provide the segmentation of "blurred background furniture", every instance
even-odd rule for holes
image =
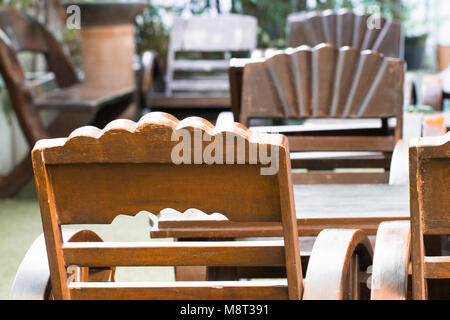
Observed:
[[[136,106],[134,102],[136,87],[131,84],[121,88],[105,86],[95,86],[80,80],[74,68],[64,54],[61,46],[46,28],[30,16],[15,9],[0,9],[0,72],[5,82],[13,107],[29,146],[33,146],[37,140],[65,135],[81,125],[92,124],[103,126],[113,119],[118,118],[127,118],[134,119],[136,115]],[[59,89],[42,94],[38,98],[34,95],[17,56],[24,51],[30,51],[36,53],[42,53],[46,59],[48,70],[53,73]],[[29,153],[27,153],[22,161],[7,175],[0,179],[0,197],[11,197],[32,178],[32,168]],[[50,124],[46,125],[42,120],[40,112],[53,110],[56,114]]]
[[[295,47],[306,45],[313,47],[321,43],[329,43],[337,47],[350,46],[358,50],[372,50],[380,53],[387,57],[403,58],[404,54],[404,38],[401,24],[394,22],[388,20],[381,15],[361,14],[357,14],[350,10],[346,9],[339,10],[329,10],[314,12],[299,12],[293,13],[288,16],[288,47]]]
[[[146,1],[125,1],[127,2],[108,1],[80,2],[75,1],[63,3],[65,8],[75,5],[80,8],[81,18],[80,40],[81,58],[84,75],[83,83],[87,86],[95,88],[107,88],[113,90],[124,90],[132,88],[134,90],[136,77],[134,69],[135,39],[136,30],[134,18],[144,10],[148,4]]]
[[[411,217],[411,250],[412,272],[412,297],[419,300],[434,299],[450,299],[450,221],[449,216],[450,198],[448,192],[450,188],[450,156],[450,132],[445,135],[434,137],[417,138],[410,141],[409,148],[409,156],[410,174],[409,181],[410,185]],[[392,243],[399,243],[399,238],[392,234],[386,240]],[[408,282],[407,274],[405,274],[404,283]],[[407,269],[408,259],[405,266]]]
[[[216,117],[219,112],[230,108],[229,82],[226,74],[232,54],[239,54],[244,57],[249,56],[250,52],[256,48],[256,41],[257,21],[255,17],[233,14],[214,16],[195,16],[188,18],[177,18],[172,28],[171,27],[165,78],[163,80],[161,69],[156,64],[158,60],[154,54],[147,54],[147,59],[143,59],[143,71],[147,70],[145,77],[153,77],[155,78],[144,83],[142,94],[145,106],[152,110],[167,111],[180,117],[201,113],[205,117],[212,119]]]
[[[405,65],[402,59],[385,57],[373,51],[359,51],[349,47],[337,48],[329,44],[321,44],[312,49],[308,47],[290,48],[267,59],[247,60],[232,59],[230,70],[231,93],[233,103],[234,119],[248,126],[253,130],[264,132],[278,132],[288,135],[290,142],[292,168],[307,168],[313,172],[294,174],[294,183],[329,183],[333,181],[340,183],[387,183],[392,152],[398,140],[402,138],[403,122],[403,89]],[[382,172],[339,173],[333,170],[337,168],[383,168]],[[289,125],[288,120],[313,119],[315,124]],[[275,126],[269,126],[257,121],[261,119],[276,119]],[[393,127],[389,124],[390,119],[396,119]],[[332,155],[328,151],[338,151]]]

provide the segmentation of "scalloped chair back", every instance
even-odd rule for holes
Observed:
[[[301,295],[301,268],[287,139],[281,135],[254,134],[241,125],[235,123],[226,128],[219,128],[200,118],[187,118],[181,122],[166,113],[148,113],[137,123],[125,120],[114,120],[103,130],[93,127],[85,127],[75,130],[68,138],[41,140],[33,148],[32,157],[49,259],[53,290],[56,298],[72,298],[76,299],[101,298],[192,298],[283,298],[299,299]],[[118,214],[133,215],[145,211],[157,214],[166,207],[182,212],[193,207],[208,214],[219,212],[231,220],[241,222],[272,222],[282,223],[285,246],[275,248],[264,246],[246,253],[229,243],[230,248],[214,248],[214,255],[200,243],[195,249],[163,250],[156,252],[148,244],[113,247],[103,244],[99,247],[70,246],[62,241],[60,227],[67,224],[109,224]],[[230,259],[239,265],[269,264],[286,265],[288,286],[256,287],[252,289],[227,288],[215,291],[209,287],[190,293],[191,288],[177,289],[179,294],[168,295],[167,291],[142,286],[94,288],[80,284],[67,284],[66,266],[75,265],[92,267],[138,265],[199,265],[228,265]],[[262,175],[260,169],[265,166],[260,156],[263,149],[278,155],[279,170],[273,175]],[[207,164],[201,156],[216,142],[218,148],[224,146],[223,157],[212,164]],[[187,146],[181,153],[186,161],[181,164],[174,164],[173,149],[189,138]],[[245,147],[246,155],[239,154],[239,146],[242,142]],[[256,158],[250,157],[250,148],[259,152]],[[230,141],[234,147],[229,149],[224,145]],[[202,135],[204,140],[194,140]]]

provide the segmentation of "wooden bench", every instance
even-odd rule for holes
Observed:
[[[226,73],[232,52],[250,52],[256,48],[256,32],[257,22],[255,17],[234,14],[214,16],[195,16],[188,18],[177,18],[171,30],[167,60],[166,72],[163,86],[157,84],[157,80],[162,77],[162,73],[157,64],[157,58],[154,53],[148,52],[143,55],[142,64],[147,80],[143,82],[142,91],[145,106],[153,110],[166,110],[200,108],[204,113],[209,109],[230,109],[229,84]],[[212,53],[216,56],[211,58]]]
[[[354,176],[349,182],[358,183],[386,183],[393,149],[402,135],[404,61],[396,58],[388,58],[376,52],[367,50],[361,51],[348,47],[337,48],[329,44],[320,44],[313,48],[306,46],[286,49],[266,59],[246,60],[232,59],[229,72],[234,119],[259,131],[279,132],[288,135],[291,152],[371,152],[362,157],[352,154],[343,155],[343,157],[297,158],[291,154],[292,168],[304,168],[317,171],[296,176],[296,183],[327,182],[333,180],[340,184],[342,176]],[[308,128],[296,126],[254,127],[254,119],[274,120],[281,124],[291,119],[298,120],[304,119],[325,122],[320,126]],[[382,168],[385,172],[376,172],[367,177],[363,174],[336,173],[331,171],[336,168]],[[391,128],[389,124],[390,119],[396,119],[395,127]],[[327,124],[332,119],[341,123]],[[351,122],[342,124],[342,120]]]
[[[303,45],[307,45],[313,47],[321,43],[328,43],[338,47],[349,46],[358,50],[371,50],[376,51],[387,57],[404,58],[404,36],[401,23],[392,22],[388,20],[379,13],[358,14],[348,9],[342,9],[340,10],[329,10],[313,12],[299,12],[293,13],[288,16],[288,45],[291,47],[297,47]]]
[[[5,83],[15,112],[24,135],[31,148],[40,139],[51,137],[65,136],[77,127],[91,123],[102,127],[115,118],[130,118],[136,118],[134,100],[135,87],[113,90],[105,88],[98,89],[83,85],[79,80],[73,66],[64,54],[60,45],[47,29],[33,18],[15,9],[0,9],[0,73]],[[28,51],[44,54],[49,71],[54,73],[55,79],[60,89],[35,97],[27,80],[18,58],[18,53]],[[26,183],[32,178],[32,171],[31,160],[28,154],[9,174],[0,179],[0,197],[11,197]],[[40,115],[40,110],[58,110],[56,119],[49,125],[45,126]]]
[[[68,138],[39,140],[33,149],[32,155],[49,264],[52,294],[55,299],[305,299],[340,299],[357,297],[354,284],[359,268],[366,268],[371,262],[372,249],[368,238],[363,232],[356,230],[327,230],[320,234],[314,247],[303,288],[303,281],[287,140],[283,135],[254,134],[238,123],[226,128],[219,128],[200,118],[188,118],[182,121],[163,113],[148,113],[137,123],[127,120],[114,120],[102,130],[95,127],[83,127],[74,131]],[[110,224],[118,214],[134,215],[143,210],[156,213],[166,208],[171,208],[183,212],[190,208],[196,208],[210,214],[217,211],[235,223],[269,223],[282,228],[283,241],[173,242],[168,243],[156,242],[90,242],[92,238],[79,242],[65,242],[60,230],[63,225],[78,224]],[[163,266],[285,266],[287,281],[189,282],[114,283],[109,271],[107,282],[88,282],[68,276],[67,266],[72,266],[107,269],[118,266],[155,266]],[[211,147],[218,152],[227,136],[231,136],[235,148],[226,148],[221,156],[217,152],[216,164],[197,159],[198,152],[211,152]],[[267,166],[261,155],[264,149],[272,155],[278,152],[279,170],[271,174],[261,174]],[[206,136],[200,145],[191,149],[177,149],[187,136]],[[251,150],[259,150],[257,156],[242,157],[237,146],[243,144],[248,155]],[[181,164],[174,160],[174,154],[181,155],[185,161]],[[28,278],[21,274],[20,279]]]

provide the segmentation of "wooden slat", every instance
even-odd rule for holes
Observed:
[[[348,93],[352,86],[353,81],[357,66],[358,66],[357,62],[359,58],[359,53],[356,49],[349,47],[344,47],[339,50],[336,71],[336,77],[333,95],[333,97],[330,115],[335,116],[342,114],[345,108],[345,103],[348,97]]]
[[[353,12],[345,9],[338,11],[337,18],[337,47],[352,46],[353,31],[354,17]]]
[[[324,228],[359,228],[372,235],[376,234],[379,224],[384,221],[409,220],[409,186],[395,186],[384,184],[372,184],[370,185],[294,185],[298,231],[300,236],[315,236]],[[200,237],[213,238],[214,236],[222,238],[231,237],[266,237],[281,236],[281,225],[271,223],[240,223],[229,221],[173,221],[174,219],[167,218],[159,221],[159,229],[151,231],[151,238],[165,238],[169,237],[182,238],[193,238]],[[337,201],[342,205],[336,206]],[[194,220],[203,220],[199,218]]]
[[[383,151],[392,152],[395,146],[396,142],[394,137],[375,137],[371,136],[339,137],[310,137],[302,136],[300,137],[288,136],[290,148],[291,152],[324,151]]]
[[[187,282],[152,282],[132,283],[122,282],[110,283],[96,282],[86,283],[74,282],[70,284],[70,295],[72,299],[79,300],[106,300],[110,299],[115,300],[124,300],[128,299],[137,300],[171,300],[175,299],[184,300],[188,300],[192,299],[199,300],[276,300],[284,300],[288,299],[286,281],[260,281],[242,282],[238,281],[222,282]]]
[[[425,278],[430,279],[450,279],[450,257],[446,256],[441,256],[437,257],[424,257],[424,268]]]
[[[283,241],[252,241],[236,242],[199,242],[137,243],[116,243],[112,242],[102,243],[67,243],[63,245],[64,262],[69,265],[90,266],[96,267],[107,266],[193,266],[204,265],[206,260],[210,266],[279,266],[285,264],[284,245]]]
[[[313,89],[312,93],[313,95],[313,116],[330,116],[330,109],[333,97],[332,96],[334,91],[333,89],[335,80],[336,62],[338,55],[338,51],[336,47],[325,44],[321,44],[314,49],[312,57],[312,67]]]
[[[291,58],[286,54],[277,54],[267,61],[268,71],[271,77],[273,83],[277,91],[279,100],[283,109],[285,117],[298,117],[299,115],[295,90],[295,86],[292,72],[290,66]]]
[[[383,61],[383,56],[376,52],[368,51],[361,51],[360,58],[354,80],[345,108],[344,114],[348,116],[353,115],[361,116],[359,110],[375,80],[380,70],[380,67]],[[384,113],[378,112],[378,116]],[[395,114],[395,109],[391,111]]]

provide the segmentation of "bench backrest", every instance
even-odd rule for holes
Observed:
[[[267,256],[270,263],[286,265],[288,288],[266,288],[275,297],[298,299],[301,294],[301,270],[287,139],[281,135],[264,135],[252,133],[237,123],[225,128],[216,128],[204,119],[194,117],[179,121],[168,114],[155,112],[146,115],[137,123],[126,120],[113,121],[102,130],[94,127],[83,127],[74,131],[68,138],[41,140],[33,147],[32,156],[50,265],[52,285],[56,298],[87,298],[97,296],[88,288],[84,291],[76,287],[68,287],[65,266],[72,265],[98,267],[106,266],[155,265],[198,265],[199,261],[204,265],[228,265],[233,262],[239,265],[259,264]],[[280,249],[258,247],[259,253],[251,249],[235,248],[231,242],[228,247],[212,249],[199,244],[192,248],[159,248],[157,252],[146,245],[126,244],[122,246],[103,244],[87,248],[80,244],[69,246],[62,241],[60,226],[68,224],[110,224],[118,214],[134,215],[144,210],[158,215],[164,208],[171,208],[183,213],[190,208],[196,208],[208,214],[218,212],[226,216],[229,220],[241,222],[277,222],[283,225],[285,247]],[[105,291],[106,297],[123,297],[138,298],[144,288],[132,290],[117,285]],[[278,170],[266,175],[260,170],[268,165],[263,155],[266,151],[279,163]],[[217,297],[232,297],[224,290],[217,290]],[[179,296],[186,297],[188,288],[179,292]],[[154,291],[145,291],[146,297],[153,297]],[[165,289],[161,289],[161,297],[167,297]],[[207,158],[207,154],[212,154],[216,159]],[[255,255],[260,255],[261,259],[255,259]],[[189,250],[193,254],[184,254]]]
[[[379,13],[375,12],[364,14],[358,14],[347,9],[336,10],[329,10],[314,12],[301,12],[293,13],[288,16],[288,45],[292,47],[303,45],[315,46],[321,43],[328,43],[338,47],[350,46],[358,50],[371,50],[376,51],[388,57],[403,58],[404,54],[404,37],[401,24],[393,22],[388,20]]]
[[[166,92],[171,93],[175,91],[225,91],[229,89],[228,80],[225,72],[228,68],[231,52],[236,51],[251,51],[256,48],[256,41],[257,21],[255,17],[236,14],[226,14],[215,16],[209,16],[201,15],[188,18],[177,18],[171,30],[168,52],[166,82]],[[219,53],[220,59],[201,59],[177,58],[176,54],[182,52],[213,53]],[[191,77],[186,79],[189,75],[174,76],[176,72],[197,73],[195,78]],[[214,70],[216,74],[207,74]],[[220,72],[225,73],[222,77]]]
[[[426,299],[426,279],[450,279],[450,257],[433,257],[427,256],[427,250],[424,246],[424,236],[431,235],[450,235],[450,197],[449,193],[450,187],[450,132],[443,136],[422,138],[411,140],[409,151],[410,175],[410,190],[412,233],[413,289],[414,298],[421,299]]]

